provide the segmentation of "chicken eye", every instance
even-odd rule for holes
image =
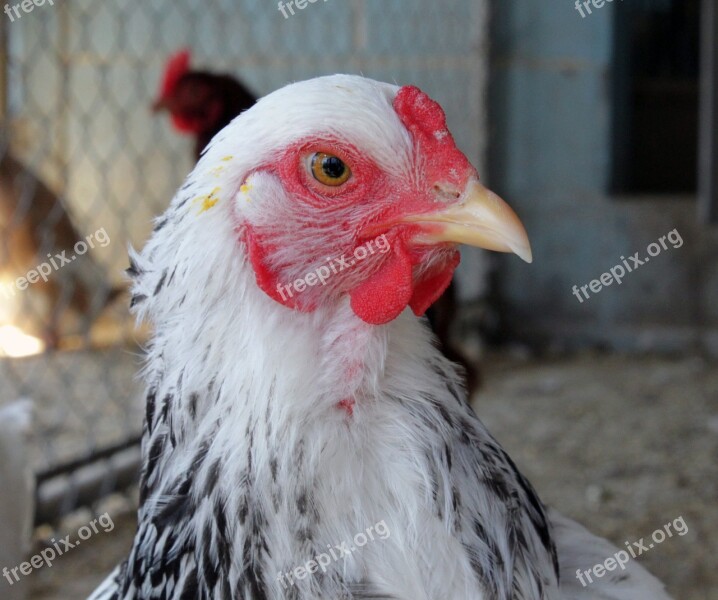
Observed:
[[[341,186],[348,181],[352,174],[350,169],[343,160],[336,156],[320,152],[313,155],[311,161],[311,169],[313,177],[319,182],[326,186],[335,187]]]

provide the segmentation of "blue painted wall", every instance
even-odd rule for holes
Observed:
[[[528,0],[497,1],[493,2],[489,162],[492,187],[515,207],[527,226],[534,249],[534,264],[526,265],[514,258],[501,258],[502,292],[508,302],[515,334],[534,341],[554,339],[570,344],[603,344],[622,348],[663,349],[708,348],[718,353],[718,235],[698,221],[694,197],[614,198],[608,194],[611,134],[611,76],[613,17],[620,4],[616,1],[582,18],[571,0],[532,1]],[[613,284],[581,303],[572,293],[573,285],[584,286],[636,251],[646,254],[646,246],[676,228],[685,243],[678,249],[669,248],[626,277],[620,286]]]

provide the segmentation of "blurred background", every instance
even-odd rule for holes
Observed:
[[[417,84],[444,106],[457,141],[491,187],[517,210],[532,237],[534,263],[464,249],[457,285],[438,318],[445,347],[476,371],[475,409],[537,487],[543,499],[622,547],[683,516],[689,533],[667,541],[640,559],[682,600],[718,598],[718,370],[718,9],[713,0],[550,1],[508,0],[326,0],[280,8],[273,0],[29,0],[0,8],[0,198],[0,434],[13,440],[0,448],[0,528],[21,541],[30,522],[35,526],[30,546],[6,543],[0,566],[13,567],[61,533],[74,531],[105,510],[119,525],[10,587],[0,577],[0,598],[82,599],[126,553],[132,537],[143,401],[137,374],[147,333],[130,319],[124,274],[128,245],[141,246],[194,162],[196,148],[216,124],[216,115],[239,108],[238,94],[259,97],[295,80],[346,71],[400,84]],[[590,284],[637,253],[651,258],[617,284]],[[682,242],[648,247],[670,233]],[[25,471],[32,486],[15,485],[13,477]]]

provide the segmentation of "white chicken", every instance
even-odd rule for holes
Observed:
[[[133,255],[134,307],[156,326],[145,373],[148,386],[139,526],[129,557],[93,595],[92,599],[393,599],[408,600],[667,599],[661,584],[634,562],[583,588],[574,569],[605,561],[608,545],[568,520],[547,513],[533,489],[472,411],[454,365],[437,350],[420,316],[446,288],[459,261],[458,242],[515,253],[530,262],[531,252],[524,228],[508,205],[480,184],[475,170],[455,145],[440,106],[415,87],[400,87],[342,74],[294,84],[265,97],[217,135],[163,217],[141,255]],[[357,535],[376,523],[384,524],[390,535],[358,547]],[[326,564],[311,560],[339,546],[345,550]]]

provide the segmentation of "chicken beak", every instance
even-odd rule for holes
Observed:
[[[421,244],[460,243],[500,252],[513,252],[528,263],[532,263],[532,254],[526,230],[516,214],[504,200],[474,179],[470,182],[457,202],[439,211],[404,217],[402,221],[421,225],[423,230],[414,237],[413,242]]]

